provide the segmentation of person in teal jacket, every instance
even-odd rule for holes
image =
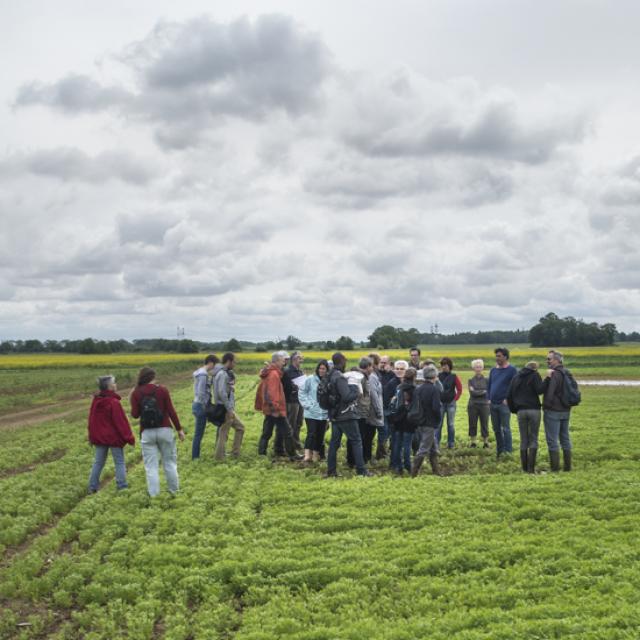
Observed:
[[[327,360],[319,360],[314,375],[307,377],[304,387],[298,392],[298,399],[304,410],[305,421],[307,426],[307,434],[304,447],[304,462],[318,462],[324,454],[324,442],[327,426],[328,412],[320,407],[317,398],[317,391],[320,379],[328,374],[329,369]]]

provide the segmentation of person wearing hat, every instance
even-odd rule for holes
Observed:
[[[541,420],[541,404],[539,396],[544,392],[543,382],[538,370],[538,362],[530,361],[522,368],[511,381],[507,395],[507,401],[510,411],[517,415],[520,437],[520,452],[522,471],[534,474],[538,447],[538,437]]]
[[[434,365],[427,365],[423,371],[425,382],[415,391],[422,405],[422,422],[418,426],[416,430],[420,437],[420,444],[417,452],[414,457],[411,473],[412,477],[417,477],[425,458],[428,454],[434,476],[439,474],[438,451],[434,432],[440,423],[442,409],[441,404],[440,392],[435,383],[438,376],[438,371]]]

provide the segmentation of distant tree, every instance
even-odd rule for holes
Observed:
[[[325,342],[325,349],[328,350],[335,350],[337,347],[336,342],[330,340]]]
[[[302,341],[298,338],[292,335],[288,335],[285,341],[285,345],[287,350],[291,351],[295,350],[302,345]]]
[[[199,349],[195,341],[188,339],[184,339],[177,341],[177,351],[180,353],[198,353]]]
[[[342,336],[335,342],[335,348],[340,351],[347,350],[353,350],[355,346],[354,340],[347,336]]]
[[[225,343],[224,348],[225,351],[229,351],[234,353],[242,351],[242,346],[238,340],[232,337],[228,342]]]
[[[561,319],[554,313],[549,313],[540,319],[539,322],[530,329],[529,334],[532,347],[546,346],[550,347],[555,346],[600,346],[613,344],[616,336],[616,328],[614,324],[608,323],[601,326],[594,322],[588,323],[570,316]]]

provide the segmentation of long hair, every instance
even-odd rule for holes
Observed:
[[[138,380],[137,385],[140,386],[147,384],[154,380],[156,376],[155,370],[150,367],[143,367],[140,371],[138,375]]]

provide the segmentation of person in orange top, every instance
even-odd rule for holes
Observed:
[[[284,442],[285,449],[290,461],[302,460],[302,456],[297,454],[291,428],[287,419],[287,409],[282,380],[283,370],[287,354],[283,350],[272,354],[271,364],[264,367],[260,374],[261,381],[257,391],[255,404],[256,410],[262,411],[265,417],[263,429],[258,446],[258,455],[266,455],[269,441],[275,427],[277,434],[281,436]]]

